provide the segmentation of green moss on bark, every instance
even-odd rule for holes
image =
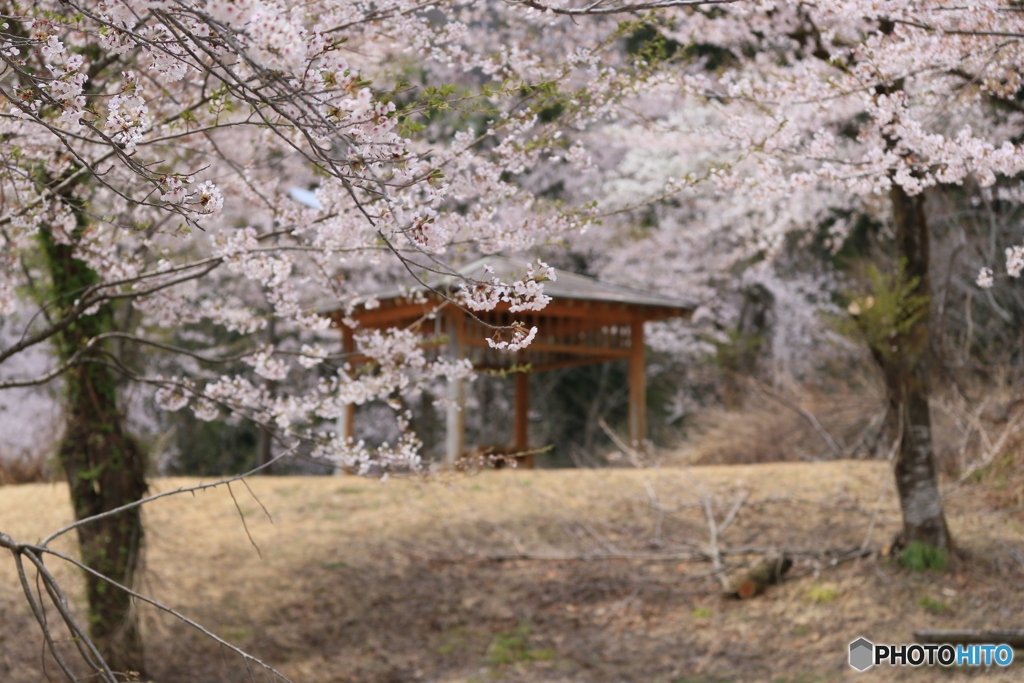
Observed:
[[[93,516],[141,499],[146,493],[144,452],[124,427],[125,417],[118,403],[119,376],[99,348],[65,373],[66,427],[57,453],[69,484],[76,519]],[[92,575],[85,574],[91,635],[113,670],[144,672],[144,656],[138,624],[130,596]],[[77,528],[84,563],[95,571],[130,586],[138,567],[143,534],[140,509],[136,508]],[[75,257],[75,243],[88,228],[83,202],[73,195],[74,188],[65,188],[61,197],[77,218],[70,244],[55,241],[52,227],[43,225],[38,235],[49,277],[50,290],[45,297],[56,302],[55,311],[61,317],[73,309],[85,290],[99,281],[98,275],[83,261]],[[113,307],[108,302],[89,315],[83,315],[54,338],[59,359],[67,362],[97,336],[116,329]]]

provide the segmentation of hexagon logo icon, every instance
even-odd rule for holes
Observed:
[[[869,668],[873,665],[873,644],[862,637],[850,643],[849,648],[849,662],[850,666],[862,672]]]

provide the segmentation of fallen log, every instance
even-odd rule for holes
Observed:
[[[998,631],[968,630],[921,630],[913,632],[916,642],[924,644],[945,644],[958,645],[981,644],[1005,644],[1018,649],[1024,649],[1024,630]]]
[[[779,551],[772,551],[767,554],[748,569],[728,582],[726,588],[726,595],[743,599],[748,599],[760,594],[769,586],[780,582],[784,574],[789,571],[793,563],[790,557]]]

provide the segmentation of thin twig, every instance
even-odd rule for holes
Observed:
[[[23,561],[20,553],[12,550],[21,583],[31,610],[42,630],[45,642],[58,665],[71,681],[76,679],[69,666],[57,649],[52,638],[45,616],[40,606],[36,601],[29,584],[24,570]]]
[[[719,526],[718,531],[719,535],[725,531],[733,522],[736,518],[740,510],[751,494],[749,491],[743,493],[738,497],[730,511],[723,522]]]
[[[251,534],[246,521],[244,512],[242,510],[237,500],[229,483],[227,484],[227,488],[238,513],[249,541],[256,550],[261,560],[262,558],[262,554],[259,547],[256,543]]]
[[[72,557],[55,550],[39,545],[26,545],[21,547],[37,552],[49,554],[62,559],[137,599],[151,605],[159,610],[167,613],[198,630],[206,636],[225,647],[231,650],[246,660],[257,664],[287,683],[292,683],[290,679],[279,671],[221,638],[198,623],[179,612],[157,601],[135,591],[103,574],[96,571]]]
[[[827,431],[814,414],[778,394],[759,384],[755,386],[760,392],[784,406],[796,412],[810,424],[826,443],[836,457],[843,457],[844,451],[828,431]]]
[[[792,573],[788,576],[788,580],[800,578],[809,574],[819,572],[824,568],[830,568],[855,559],[876,554],[879,548],[868,547],[870,548],[857,548],[838,555],[823,564],[817,562],[812,566],[799,572]]]
[[[886,476],[886,477],[872,513],[867,531],[860,547],[861,551],[867,549],[884,499],[893,480],[893,476]],[[899,445],[902,441],[904,424],[902,409],[898,413],[898,425],[897,434],[891,447],[888,456],[887,461],[890,467],[890,475],[893,465],[895,456],[898,451]]]
[[[60,588],[59,584],[43,563],[40,557],[35,554],[36,548],[23,547],[23,553],[43,576],[43,581],[51,600],[72,633],[74,641],[85,661],[99,674],[106,680],[116,683],[116,678],[114,674],[106,663],[98,649],[71,613],[66,596]]]
[[[600,629],[608,625],[615,616],[624,609],[638,596],[642,589],[642,586],[636,586],[631,592],[629,596],[617,602],[597,625]]]
[[[651,543],[656,547],[661,547],[662,543],[661,537],[663,524],[665,516],[665,510],[661,505],[656,493],[649,481],[644,477],[644,485],[650,501],[652,508],[656,511],[657,515],[653,537]]]
[[[602,416],[598,420],[598,425],[602,430],[613,442],[620,451],[629,458],[631,464],[635,467],[642,468],[643,464],[640,454],[633,448],[626,443],[612,430]]]
[[[706,496],[702,500],[703,505],[709,528],[709,553],[713,567],[717,571],[722,570],[722,559],[720,550],[718,544],[718,527],[715,520],[711,502],[711,498]],[[717,575],[723,588],[727,587],[728,581],[724,574],[720,573]]]
[[[943,496],[957,489],[963,484],[976,472],[990,465],[1003,448],[1007,440],[1016,433],[1024,419],[1024,413],[1019,413],[1012,418],[997,439],[983,456],[969,467],[955,482],[942,491]]]
[[[543,4],[534,0],[506,0],[509,4],[520,5],[545,13],[561,14],[571,16],[598,15],[604,15],[639,12],[678,7],[689,7],[711,5],[730,4],[741,0],[660,0],[653,2],[646,2],[600,7],[600,0],[579,8],[568,8]]]
[[[183,487],[170,491],[162,492],[99,514],[84,518],[66,526],[54,532],[42,540],[38,545],[45,547],[54,539],[80,526],[108,517],[113,516],[164,497],[187,492],[195,492],[206,489],[219,487],[255,474],[295,451],[294,446],[269,461],[245,473],[226,479],[219,480],[208,484],[202,484],[190,487]]]
[[[262,502],[259,497],[255,494],[249,485],[246,479],[240,480],[247,489],[252,497],[260,506],[272,525],[274,522],[273,518],[271,514],[267,508]]]
[[[622,560],[644,562],[681,562],[685,561],[702,562],[712,562],[712,555],[705,550],[650,552],[584,553],[555,552],[539,553],[524,551],[505,553],[472,554],[461,556],[414,556],[425,562],[444,564],[458,564],[497,563],[523,561],[538,562],[590,562]],[[848,554],[861,552],[858,547],[832,548],[821,550],[791,549],[763,546],[743,546],[743,547],[720,549],[719,553],[721,557],[741,557],[779,552],[791,557],[817,559],[843,557]],[[876,551],[875,547],[864,550],[867,555]],[[729,564],[720,559],[723,568],[728,568]]]

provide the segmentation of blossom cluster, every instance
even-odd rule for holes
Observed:
[[[527,347],[534,339],[538,331],[537,327],[533,326],[528,329],[522,323],[515,323],[512,327],[512,335],[510,340],[500,339],[496,339],[492,337],[487,338],[486,341],[491,348],[503,351],[512,352],[518,351]]]
[[[462,288],[459,292],[459,302],[474,311],[491,311],[501,302],[508,302],[510,313],[533,310],[542,310],[550,301],[550,297],[544,294],[543,282],[556,280],[555,270],[542,261],[538,261],[536,267],[531,263],[526,264],[526,274],[521,278],[510,283],[503,283],[494,276],[487,282],[479,282],[474,285]]]

